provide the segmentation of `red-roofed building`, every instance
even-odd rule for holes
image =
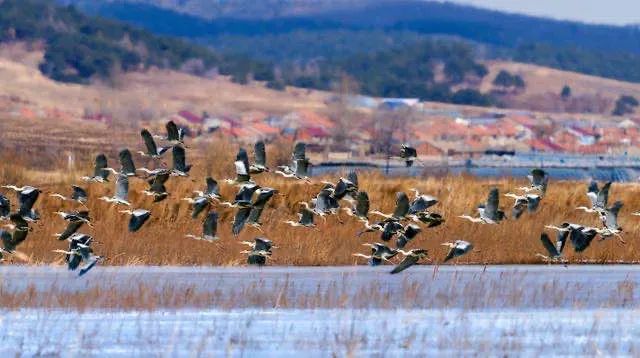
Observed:
[[[532,150],[548,152],[558,152],[565,151],[563,147],[547,139],[531,139],[528,143]]]
[[[186,110],[178,111],[178,115],[183,118],[188,122],[191,124],[196,125],[202,125],[204,121],[204,118]]]

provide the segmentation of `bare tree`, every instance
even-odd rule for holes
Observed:
[[[386,171],[388,172],[390,159],[393,155],[395,145],[397,140],[405,144],[408,140],[408,130],[409,124],[415,119],[416,114],[413,108],[409,106],[404,106],[397,108],[379,107],[372,117],[373,121],[374,134],[372,138],[372,151],[375,153],[384,153],[386,160]]]
[[[328,106],[329,115],[334,124],[332,135],[333,146],[342,149],[350,149],[348,143],[350,138],[349,133],[353,130],[354,124],[354,119],[356,115],[350,105],[350,100],[358,91],[359,87],[356,81],[347,75],[342,75],[340,81],[336,85],[334,89],[336,96],[334,100]]]

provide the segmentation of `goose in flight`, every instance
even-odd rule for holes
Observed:
[[[531,170],[530,174],[527,176],[530,182],[530,186],[519,187],[518,189],[527,193],[531,192],[536,191],[540,193],[540,195],[544,195],[546,192],[548,186],[549,176],[547,172],[538,168],[536,168]]]
[[[558,232],[558,233],[555,245],[546,233],[541,234],[540,240],[548,255],[544,255],[539,253],[535,255],[539,257],[546,261],[556,261],[562,259],[562,251],[564,247],[566,240],[567,233],[562,232]]]
[[[371,223],[367,220],[363,221],[362,221],[364,228],[363,230],[358,232],[357,235],[359,237],[365,233],[374,232],[378,231],[383,232],[387,221],[380,221],[372,223]]]
[[[419,226],[412,224],[407,224],[402,230],[398,232],[398,236],[396,240],[396,247],[400,249],[404,248],[408,242],[415,238],[421,231],[421,229]]]
[[[194,198],[187,197],[182,199],[184,201],[188,201],[192,206],[192,212],[191,217],[194,219],[211,206],[211,204],[207,197],[202,196],[198,196]]]
[[[283,222],[293,227],[301,227],[312,228],[316,227],[314,220],[314,211],[310,209],[306,202],[301,202],[300,209],[298,213],[298,221],[288,220]]]
[[[345,199],[351,201],[358,191],[357,185],[350,181],[349,179],[341,177],[335,185],[330,182],[322,181],[325,185],[324,189],[328,189],[332,190],[332,195],[335,200],[338,201]]]
[[[88,211],[79,211],[75,213],[67,213],[57,212],[64,220],[69,221],[65,229],[62,233],[58,233],[54,234],[54,237],[61,241],[69,239],[75,233],[86,223],[92,226],[90,220]]]
[[[408,196],[403,192],[396,192],[396,205],[393,213],[390,214],[386,214],[376,210],[370,212],[373,214],[383,217],[387,219],[394,220],[398,221],[404,219],[409,214],[409,210],[410,206]]]
[[[179,128],[173,121],[168,121],[165,126],[166,132],[166,137],[160,136],[154,136],[154,138],[161,139],[170,143],[173,145],[183,144],[185,132],[183,128]]]
[[[89,212],[85,210],[82,211],[68,212],[69,213],[60,211],[56,212],[62,219],[71,223],[74,223],[81,222],[90,226],[92,226],[91,222],[91,218],[89,216]]]
[[[356,218],[361,221],[368,221],[368,216],[370,204],[369,198],[367,193],[363,191],[358,191],[355,197],[355,202],[351,208],[342,208],[349,216],[357,217]]]
[[[249,174],[259,174],[264,172],[268,172],[271,170],[267,167],[266,160],[266,154],[265,143],[262,141],[257,141],[254,146],[254,155],[255,159],[254,163],[249,166]]]
[[[148,182],[150,186],[148,190],[143,190],[142,193],[149,196],[153,197],[153,202],[160,202],[167,198],[169,194],[167,191],[165,184],[168,179],[169,179],[170,175],[167,171],[166,173],[159,174],[149,179]]]
[[[608,202],[608,197],[610,188],[612,184],[611,182],[607,182],[599,189],[596,181],[591,181],[588,187],[587,196],[591,204],[591,207],[580,206],[575,209],[580,210],[590,213],[598,213],[602,215],[606,209]]]
[[[407,215],[410,219],[416,222],[420,222],[427,225],[428,229],[434,227],[441,225],[445,221],[441,214],[429,212],[419,212],[415,214]]]
[[[232,232],[234,236],[238,236],[246,224],[259,229],[262,226],[259,220],[263,210],[267,202],[277,191],[271,188],[260,188],[255,191],[257,195],[255,200],[251,201],[243,200],[238,208],[232,224]],[[250,199],[254,195],[251,195]]]
[[[190,164],[186,164],[186,155],[184,147],[179,145],[175,145],[172,150],[173,160],[173,167],[171,171],[171,175],[174,176],[186,177],[191,169],[192,165]]]
[[[88,182],[94,182],[103,183],[108,181],[108,177],[111,172],[105,169],[108,167],[107,157],[103,154],[98,154],[95,159],[94,170],[93,175],[89,176],[85,176],[81,177],[82,180]]]
[[[314,211],[318,213],[319,215],[336,214],[340,206],[338,200],[334,196],[334,189],[327,186],[320,191],[311,201],[314,207]]]
[[[417,160],[417,150],[413,147],[403,144],[401,147],[400,154],[400,158],[404,160],[405,162],[406,167],[412,167],[414,163],[415,160]]]
[[[524,212],[526,210],[530,213],[535,212],[539,206],[541,200],[541,196],[537,194],[533,194],[527,193],[523,195],[519,195],[511,193],[508,193],[504,196],[516,199],[512,208],[512,219],[518,219]]]
[[[492,188],[489,193],[488,198],[486,202],[479,205],[477,209],[479,214],[479,217],[472,217],[468,215],[462,215],[458,217],[468,220],[475,223],[488,224],[496,224],[505,219],[505,215],[503,211],[499,209],[499,192],[497,188]]]
[[[72,185],[72,193],[70,197],[67,197],[59,193],[52,193],[48,196],[58,198],[64,201],[74,201],[86,207],[86,203],[88,199],[88,195],[85,189],[75,185]]]
[[[135,232],[139,230],[143,225],[150,217],[151,215],[150,211],[143,209],[137,209],[133,210],[122,210],[119,212],[130,215],[130,219],[128,225],[128,230],[131,232]]]
[[[80,268],[79,272],[79,276],[83,276],[97,264],[102,257],[94,254],[91,245],[93,239],[91,236],[83,234],[74,234],[69,240],[69,246],[68,250],[53,250],[56,252],[65,254],[65,259],[69,270],[74,271]],[[80,266],[84,261],[84,264],[81,268]]]
[[[599,230],[600,236],[604,239],[615,235],[624,243],[620,235],[622,233],[622,229],[618,223],[618,215],[620,210],[623,206],[623,203],[621,201],[617,201],[610,207],[605,209],[601,214],[601,218],[604,228]]]
[[[7,197],[1,194],[0,195],[0,220],[5,220],[9,218],[11,210],[11,206],[10,201]]]
[[[381,264],[385,261],[389,261],[398,254],[399,251],[397,249],[393,249],[383,244],[379,243],[370,244],[366,243],[362,246],[367,246],[371,248],[371,254],[367,255],[359,253],[354,253],[353,256],[360,257],[367,259],[370,266],[377,266]]]
[[[418,264],[420,260],[428,259],[428,251],[424,249],[414,249],[407,252],[400,250],[397,251],[406,257],[389,273],[394,274],[400,273],[405,270],[414,265]]]
[[[193,192],[199,197],[204,197],[210,200],[219,201],[221,197],[218,184],[216,180],[209,176],[205,179],[206,187],[204,191],[199,191],[197,190]]]
[[[260,186],[252,182],[250,183],[242,184],[239,188],[237,193],[234,199],[233,203],[227,202],[226,201],[221,203],[223,205],[229,207],[238,208],[236,207],[250,206],[253,195],[260,187]]]
[[[287,178],[293,178],[304,181],[310,183],[309,175],[308,170],[310,165],[310,161],[306,156],[306,144],[302,142],[299,142],[295,144],[292,156],[292,164],[289,166],[279,166],[275,173]]]
[[[383,225],[383,227],[381,235],[381,240],[386,242],[387,241],[391,240],[391,238],[405,228],[402,225],[399,221],[391,220],[386,220],[386,221]]]
[[[236,175],[236,179],[224,179],[228,184],[241,185],[249,184],[253,182],[250,175],[251,174],[249,161],[247,152],[244,148],[240,148],[236,156],[236,159],[234,163]]]
[[[568,238],[577,253],[585,250],[599,233],[599,229],[591,227],[586,227],[579,224],[564,222],[560,226],[546,225],[545,228],[552,229],[558,231],[558,235],[557,242],[560,242],[562,246]]]
[[[25,241],[30,230],[26,221],[19,214],[15,213],[10,215],[11,224],[4,226],[13,230],[13,234],[5,230],[0,230],[0,238],[2,241],[2,248],[0,248],[0,260],[3,260],[3,253],[15,255],[23,260],[27,259],[26,255],[17,252],[16,249],[18,245]]]
[[[127,174],[118,174],[115,184],[115,195],[112,197],[103,196],[98,199],[109,203],[113,203],[117,205],[124,205],[128,206],[132,205],[128,202],[129,180]]]
[[[127,149],[124,149],[119,152],[119,156],[120,166],[121,166],[120,171],[117,171],[113,168],[107,167],[103,169],[112,173],[116,176],[123,175],[130,177],[136,176],[136,168],[132,158],[131,152]]]
[[[191,238],[196,240],[200,240],[212,242],[220,239],[217,235],[217,228],[218,214],[215,212],[209,212],[203,222],[202,229],[202,236],[192,235],[194,234],[190,234],[184,235],[188,238]]]
[[[159,158],[166,152],[167,152],[170,146],[158,148],[153,137],[150,132],[146,129],[141,129],[141,136],[143,139],[145,145],[146,151],[138,151],[139,154],[145,157],[149,157],[155,159]]]
[[[473,245],[469,242],[462,240],[457,240],[453,242],[447,242],[440,245],[446,246],[450,248],[443,262],[447,262],[454,258],[459,257],[469,252],[473,249]]]
[[[416,214],[421,212],[425,212],[431,207],[435,205],[439,202],[435,197],[428,195],[422,194],[415,188],[410,190],[414,192],[414,198],[411,202],[409,206],[409,214]]]
[[[252,250],[245,251],[241,251],[241,253],[248,254],[247,263],[251,265],[262,265],[266,264],[266,258],[272,255],[272,249],[278,247],[273,245],[272,241],[262,237],[258,237],[254,239],[254,242],[242,241],[241,243],[249,246]]]
[[[19,205],[18,213],[23,219],[27,221],[32,222],[36,221],[40,219],[40,215],[34,208],[35,203],[36,203],[39,196],[42,191],[39,189],[32,186],[28,186],[18,187],[14,185],[3,185],[2,187],[16,191]]]

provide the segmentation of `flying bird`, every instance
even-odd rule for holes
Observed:
[[[408,197],[405,192],[396,192],[396,205],[393,213],[389,214],[386,214],[376,210],[370,212],[371,213],[385,218],[398,221],[404,219],[409,213],[409,209],[410,205]]]
[[[469,242],[462,240],[457,240],[452,243],[449,242],[441,244],[450,248],[450,249],[444,260],[446,262],[454,258],[459,257],[469,252],[473,249],[473,245]]]
[[[67,197],[59,193],[53,193],[48,196],[52,197],[56,197],[64,201],[74,201],[86,207],[86,203],[88,199],[88,195],[85,189],[75,185],[72,185],[72,192],[70,197]]]
[[[421,231],[421,229],[419,226],[412,224],[407,224],[403,229],[403,230],[398,232],[398,236],[396,240],[396,247],[400,249],[404,248],[408,242],[415,238]]]
[[[547,261],[554,261],[562,259],[562,250],[564,247],[564,241],[556,241],[556,244],[554,244],[546,233],[542,233],[540,239],[542,244],[546,251],[547,251],[548,255],[539,254],[535,254]],[[566,241],[566,234],[560,233],[560,231],[558,237],[560,238],[564,235]]]
[[[124,205],[128,206],[132,205],[128,202],[129,182],[127,174],[118,174],[115,184],[115,195],[112,197],[103,196],[98,199],[109,203],[113,203],[117,205]]]
[[[511,193],[507,193],[505,196],[515,199],[514,204],[512,208],[512,217],[517,220],[524,212],[526,210],[530,213],[535,212],[539,206],[541,200],[541,196],[537,194],[531,194],[527,193],[523,195],[519,195]]]
[[[428,251],[424,249],[414,249],[407,252],[401,250],[397,250],[405,256],[404,260],[399,263],[390,273],[395,274],[399,273],[405,270],[414,265],[418,264],[420,260],[427,259],[428,257]]]
[[[191,217],[194,218],[198,217],[200,213],[204,212],[205,210],[209,208],[211,204],[207,197],[203,196],[199,196],[195,198],[184,198],[181,200],[188,201],[192,206],[192,213]]]
[[[33,208],[39,197],[41,190],[32,186],[28,186],[18,187],[14,185],[3,185],[2,187],[16,191],[19,205],[18,213],[24,220],[32,222],[40,219],[39,213]]]
[[[208,177],[205,179],[206,187],[204,191],[193,191],[199,197],[204,197],[211,200],[219,201],[221,198],[217,181],[211,177]]]
[[[74,271],[80,268],[79,272],[79,276],[83,276],[97,264],[102,257],[94,254],[91,245],[93,239],[91,236],[83,234],[74,234],[69,240],[69,246],[68,250],[53,250],[56,252],[65,254],[65,259],[69,270]],[[80,266],[84,261],[84,264],[81,268]]]
[[[173,167],[171,171],[171,175],[176,176],[186,177],[191,169],[192,165],[190,164],[186,164],[186,156],[184,147],[179,145],[175,145],[172,150],[173,158]]]
[[[236,179],[227,179],[224,181],[230,184],[241,185],[252,183],[254,182],[251,179],[250,172],[251,174],[250,167],[247,151],[243,148],[239,148],[239,150],[236,156],[236,159],[234,163],[236,175]]]
[[[312,228],[316,226],[314,222],[314,214],[313,210],[311,210],[306,202],[303,202],[303,205],[301,205],[298,215],[298,221],[288,220],[283,222],[293,227],[303,227]]]
[[[531,185],[518,188],[526,193],[529,193],[534,191],[538,191],[541,196],[545,194],[548,186],[549,176],[547,172],[538,168],[536,168],[531,170],[530,174],[527,176]]]
[[[292,155],[292,161],[291,165],[287,166],[279,166],[275,173],[283,176],[287,178],[293,178],[304,181],[310,184],[308,169],[309,171],[310,162],[306,155],[306,144],[302,142],[295,143],[294,149]]]
[[[489,193],[488,198],[486,202],[479,205],[477,209],[479,214],[479,217],[472,217],[468,215],[462,215],[458,217],[468,220],[475,223],[488,224],[496,224],[505,219],[505,215],[503,211],[499,209],[499,192],[497,188],[492,188]]]
[[[139,230],[150,217],[151,215],[150,211],[143,209],[137,209],[133,210],[122,210],[119,212],[131,215],[128,225],[128,230],[131,232],[135,232]]]
[[[88,182],[94,182],[103,183],[108,181],[108,177],[110,173],[110,171],[106,169],[108,166],[107,157],[103,154],[98,154],[95,159],[94,170],[94,174],[90,176],[83,176],[81,179]]]
[[[150,132],[146,129],[141,129],[141,135],[143,139],[146,149],[146,151],[137,152],[143,156],[152,158],[154,159],[159,158],[171,147],[162,147],[158,148],[153,137]]]
[[[254,163],[249,166],[249,170],[250,174],[257,174],[265,172],[269,172],[271,170],[267,167],[266,160],[266,156],[265,143],[262,141],[257,141],[254,146],[254,155],[255,159]]]
[[[1,194],[0,195],[0,220],[4,220],[8,219],[10,214],[11,208],[10,200],[5,196]]]
[[[363,191],[358,191],[355,198],[355,202],[351,208],[342,208],[348,215],[356,217],[359,221],[368,221],[368,217],[370,204],[369,198],[367,193]]]
[[[202,236],[192,235],[194,234],[190,234],[184,235],[188,238],[191,238],[196,240],[200,240],[212,242],[220,239],[217,235],[217,228],[218,214],[215,212],[209,212],[204,221],[202,227]]]
[[[260,228],[261,224],[259,220],[263,210],[267,202],[277,191],[271,188],[260,188],[254,191],[257,195],[255,200],[251,201],[254,192],[250,192],[252,195],[247,197],[250,191],[247,191],[245,196],[239,202],[237,211],[232,224],[232,232],[234,236],[239,235],[246,223],[253,227]]]
[[[179,128],[173,121],[168,121],[165,126],[166,130],[166,137],[160,136],[155,136],[155,138],[164,140],[174,145],[183,144],[185,132],[183,128]]]
[[[401,147],[400,154],[400,158],[404,159],[406,167],[412,167],[414,163],[415,160],[417,160],[417,150],[413,147],[408,146],[404,144]]]
[[[377,266],[381,264],[385,261],[389,261],[399,253],[398,249],[393,249],[383,244],[379,243],[370,244],[366,243],[362,246],[367,246],[371,248],[371,255],[366,255],[359,253],[352,254],[353,256],[360,257],[367,259],[370,266]]]
[[[5,230],[0,230],[0,238],[2,241],[2,248],[0,248],[0,259],[2,259],[4,253],[15,255],[24,260],[28,257],[20,253],[16,252],[16,248],[23,242],[25,241],[30,230],[26,221],[19,214],[15,213],[10,215],[10,219],[13,224],[4,225],[14,231],[11,233]]]
[[[597,213],[602,215],[606,209],[608,202],[608,197],[610,188],[612,184],[611,182],[608,182],[603,185],[602,188],[598,188],[598,185],[596,181],[591,181],[588,187],[587,196],[591,204],[591,207],[580,206],[575,209],[582,210],[589,213]]]
[[[169,194],[167,191],[165,184],[168,179],[169,179],[170,175],[169,173],[162,173],[164,174],[159,174],[152,178],[148,180],[150,186],[148,190],[143,190],[142,193],[148,196],[152,196],[154,198],[153,202],[160,202],[167,198]]]
[[[262,265],[266,264],[266,258],[272,255],[272,249],[277,247],[273,245],[272,241],[262,237],[258,237],[254,239],[254,242],[243,241],[240,243],[250,246],[251,250],[245,251],[241,251],[241,253],[248,254],[247,263],[253,265]]]

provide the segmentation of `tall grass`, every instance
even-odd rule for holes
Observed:
[[[266,173],[254,177],[258,184],[278,189],[279,193],[268,204],[263,214],[262,232],[248,226],[236,239],[230,234],[234,210],[220,207],[214,209],[220,214],[219,231],[220,241],[213,244],[184,238],[187,233],[200,233],[201,219],[190,219],[190,205],[180,199],[203,187],[205,175],[212,175],[221,182],[222,195],[227,199],[232,199],[237,188],[223,184],[221,179],[233,177],[233,160],[239,144],[218,137],[212,140],[190,141],[187,161],[195,165],[189,178],[171,178],[167,185],[170,195],[169,199],[156,204],[139,192],[147,187],[143,179],[130,180],[130,200],[135,206],[151,210],[153,216],[138,233],[127,232],[128,217],[119,213],[117,208],[96,199],[101,196],[114,194],[113,184],[80,184],[88,189],[90,199],[88,204],[95,228],[84,227],[82,231],[95,237],[95,252],[106,257],[105,265],[236,265],[244,263],[244,256],[238,252],[244,248],[237,242],[264,235],[278,246],[270,263],[277,265],[350,265],[363,262],[354,258],[351,253],[367,251],[362,243],[379,241],[378,233],[355,237],[362,228],[362,224],[345,215],[316,220],[317,229],[291,228],[282,221],[296,219],[299,201],[309,201],[322,187],[321,180],[337,181],[337,176],[314,177],[311,185]],[[438,227],[424,230],[407,248],[427,248],[435,262],[441,262],[446,252],[440,243],[460,239],[473,242],[478,250],[459,259],[458,263],[524,264],[541,262],[534,254],[544,252],[538,238],[546,225],[570,221],[594,226],[599,224],[597,217],[574,210],[575,206],[587,204],[586,183],[552,180],[547,194],[536,213],[523,215],[519,221],[509,220],[498,225],[481,225],[469,223],[456,217],[462,214],[473,214],[478,203],[485,201],[489,188],[495,186],[504,194],[526,183],[525,178],[489,179],[461,176],[406,178],[389,178],[373,172],[360,172],[360,188],[370,194],[371,208],[387,212],[393,211],[396,192],[415,188],[439,198],[440,202],[432,209],[444,215],[446,222]],[[75,153],[73,146],[52,142],[51,146],[43,146],[40,151],[54,153],[46,160],[33,153],[20,151],[13,146],[5,147],[0,155],[0,184],[36,185],[44,191],[36,206],[43,216],[19,250],[27,254],[32,264],[61,263],[61,257],[51,251],[66,246],[52,236],[63,230],[66,223],[53,213],[58,210],[71,210],[79,207],[48,196],[51,192],[69,193],[71,184],[79,184],[81,175],[90,173],[94,155],[103,148],[99,145],[78,152],[75,168],[66,168],[65,152]],[[625,204],[619,218],[627,243],[622,245],[615,239],[595,243],[582,254],[575,254],[568,247],[566,257],[571,261],[593,260],[597,261],[640,261],[640,253],[635,239],[640,231],[640,219],[628,214],[640,208],[640,187],[634,184],[614,184],[610,194],[611,200],[622,200]],[[267,146],[272,164],[286,162],[292,143],[281,141]],[[142,146],[135,129],[121,136],[114,149],[126,146],[134,152]],[[80,130],[77,135],[86,135],[88,143],[99,134],[106,135],[105,129]],[[501,207],[508,212],[513,200],[501,196]],[[116,152],[109,151],[111,165],[116,166]],[[137,166],[151,164],[136,156]],[[14,193],[3,190],[15,203]],[[70,129],[65,132],[70,135],[76,133]],[[164,160],[170,162],[170,153]]]

